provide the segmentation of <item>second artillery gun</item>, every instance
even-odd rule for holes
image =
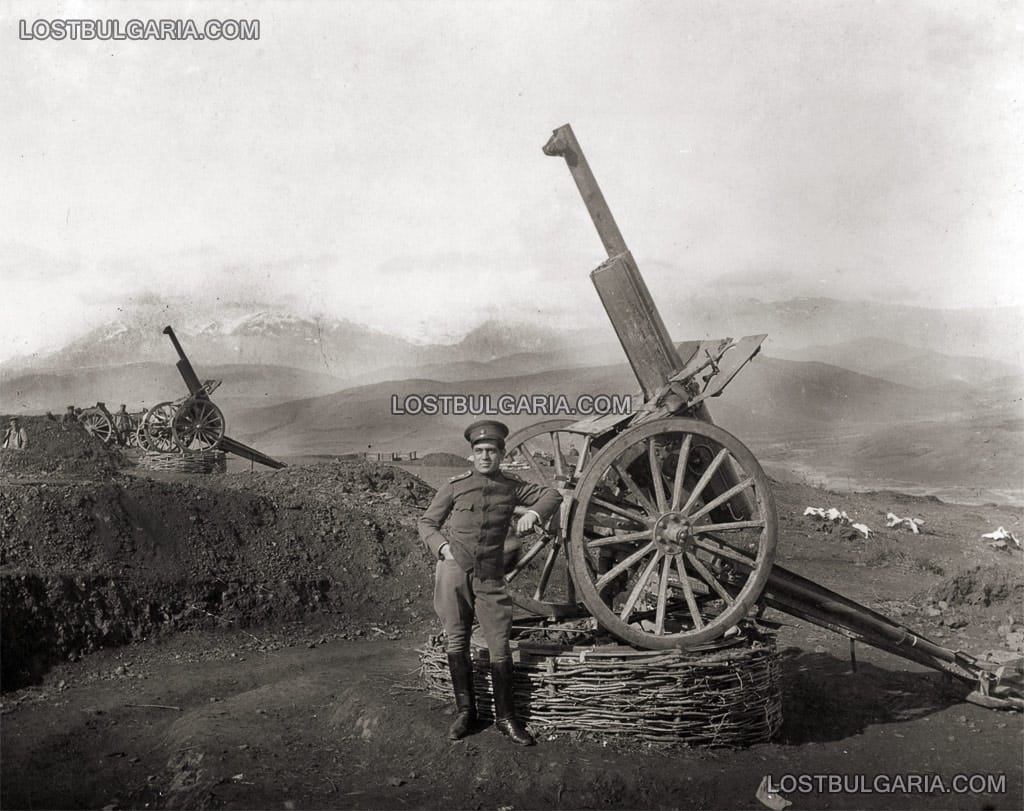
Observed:
[[[138,429],[139,444],[147,451],[159,453],[185,453],[191,451],[221,450],[274,469],[284,468],[285,464],[227,436],[225,418],[220,408],[209,397],[220,386],[221,380],[200,380],[170,325],[162,330],[170,339],[179,359],[176,365],[190,394],[177,400],[158,403],[144,415]]]
[[[771,607],[857,640],[956,677],[976,687],[969,699],[985,706],[1024,709],[1019,672],[943,646],[874,611],[774,563],[779,525],[770,482],[753,454],[732,434],[713,424],[707,405],[758,351],[766,335],[674,345],[569,125],[556,129],[544,149],[546,155],[564,157],[609,257],[590,275],[641,389],[644,403],[634,413],[581,420],[555,419],[522,429],[508,438],[506,463],[521,476],[559,489],[564,496],[562,513],[521,556],[505,577],[513,600],[521,608],[545,617],[591,616],[612,635],[639,648],[697,650],[721,643],[741,620]]]

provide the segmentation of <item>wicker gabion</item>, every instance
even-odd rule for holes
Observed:
[[[156,471],[202,474],[222,472],[226,472],[226,455],[223,451],[215,450],[192,450],[183,452],[169,453],[146,452],[139,461],[139,466],[144,469]]]
[[[536,733],[579,733],[641,741],[657,745],[682,745],[706,747],[743,747],[771,740],[782,724],[779,658],[773,636],[757,632],[728,647],[704,652],[642,651],[618,645],[575,646],[551,651],[527,641],[513,642],[516,710]],[[451,689],[443,636],[432,636],[420,653],[422,684],[431,696],[451,702]],[[487,649],[472,647],[478,713],[485,721],[493,718]]]

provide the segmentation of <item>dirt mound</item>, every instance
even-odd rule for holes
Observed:
[[[977,566],[963,571],[940,582],[919,596],[919,601],[925,603],[936,603],[942,601],[951,606],[963,605],[968,606],[987,606],[1012,600],[1019,605],[1024,599],[1024,574],[1019,567],[1010,567],[1000,564],[992,564],[983,566]]]
[[[442,467],[449,467],[465,469],[470,465],[465,457],[450,453],[442,452],[436,453],[429,453],[418,459],[413,461],[407,462],[407,464],[417,464],[425,466]]]
[[[433,490],[402,469],[364,462],[336,463],[238,476],[208,477],[185,483],[126,478],[116,482],[8,483],[0,488],[0,573],[3,577],[2,656],[4,689],[30,678],[44,650],[59,658],[156,632],[229,622],[245,625],[271,620],[292,619],[310,612],[337,614],[340,622],[389,634],[399,627],[412,628],[429,618],[432,574],[429,556],[414,527]]]
[[[39,474],[49,475],[105,478],[111,476],[124,466],[124,459],[119,451],[108,447],[92,436],[79,423],[61,423],[56,419],[28,416],[19,419],[28,436],[29,446],[21,450],[0,449],[0,473],[5,475],[28,476]],[[1,417],[5,427],[10,417]]]

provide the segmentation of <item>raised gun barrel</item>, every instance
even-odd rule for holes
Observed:
[[[203,386],[177,338],[171,326],[167,325],[163,330],[163,333],[168,335],[179,357],[179,360],[176,365],[191,395],[195,396],[203,392]]]
[[[564,157],[600,237],[610,258],[626,252],[627,246],[570,125],[566,124],[555,130],[543,150],[546,155]]]
[[[216,387],[217,381],[208,381],[207,387],[200,381],[172,328],[169,324],[163,330],[164,334],[168,335],[179,357],[176,365],[190,393],[191,398],[195,400],[201,399],[209,401],[208,386]],[[285,467],[285,464],[227,436],[222,436],[216,444],[219,449],[271,468],[279,469]]]
[[[607,261],[591,273],[592,280],[646,399],[650,400],[684,366],[639,270],[624,240],[570,125],[566,124],[555,130],[543,150],[546,155],[564,157],[609,257]]]

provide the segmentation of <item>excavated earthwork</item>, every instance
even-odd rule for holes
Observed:
[[[398,468],[361,463],[333,463],[239,476],[196,476],[182,482],[113,474],[110,457],[100,446],[74,467],[89,478],[68,478],[66,467],[41,477],[50,450],[37,443],[42,464],[21,456],[0,485],[0,555],[3,688],[7,690],[36,681],[51,663],[104,647],[180,630],[230,625],[246,627],[272,621],[292,620],[313,613],[336,616],[354,635],[371,627],[387,633],[424,621],[429,609],[430,569],[414,525],[433,492],[422,481]],[[75,425],[65,430],[53,424],[61,434],[88,449],[91,439]]]
[[[766,774],[988,773],[1007,776],[1001,790],[954,798],[936,793],[791,795],[801,807],[880,808],[1020,807],[1022,792],[1022,718],[962,703],[965,689],[893,656],[859,646],[857,670],[850,668],[848,639],[776,613],[782,672],[782,727],[773,743],[713,754],[696,748],[661,751],[594,737],[547,735],[536,749],[518,749],[489,729],[453,745],[443,733],[449,718],[417,687],[418,648],[437,628],[431,605],[433,563],[414,528],[436,485],[456,471],[446,466],[327,462],[264,472],[200,476],[133,472],[125,455],[100,446],[78,426],[28,417],[29,450],[0,452],[0,598],[2,685],[3,807],[336,808],[652,807],[758,808],[755,790]],[[843,493],[779,483],[780,563],[959,650],[1013,657],[1024,648],[1024,584],[1020,550],[993,547],[980,536],[1002,525],[1021,536],[1024,510],[996,505],[965,507],[892,493]],[[802,514],[807,506],[838,507],[873,529],[872,537]],[[919,535],[884,526],[889,510],[925,520]]]

